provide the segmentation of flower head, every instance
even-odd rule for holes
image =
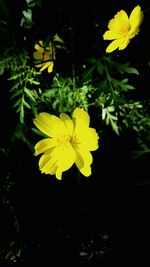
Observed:
[[[55,56],[55,50],[53,45],[51,41],[50,41],[48,46],[44,46],[43,41],[40,40],[39,42],[35,44],[35,50],[38,50],[34,52],[33,55],[35,63],[35,65],[37,68],[41,68],[40,71],[42,71],[47,68],[48,68],[48,72],[51,73],[53,71]]]
[[[132,38],[139,33],[139,26],[141,25],[143,18],[143,13],[139,5],[137,5],[132,11],[129,17],[128,17],[127,13],[123,10],[119,11],[114,17],[114,18],[109,21],[108,26],[109,31],[108,29],[104,34],[103,37],[104,40],[113,40],[108,46],[106,50],[106,52],[110,53],[111,52],[117,49],[122,50],[126,48]]]
[[[48,136],[48,137],[39,141],[35,146],[35,155],[43,154],[39,161],[39,168],[42,173],[48,174],[55,175],[57,179],[62,179],[62,172],[63,172],[71,168],[74,163],[82,174],[87,177],[91,175],[91,166],[93,159],[92,155],[90,152],[98,149],[98,134],[94,128],[89,127],[90,122],[90,118],[87,112],[84,111],[83,108],[77,108],[73,111],[72,118],[65,113],[61,113],[59,117],[50,114],[45,112],[40,113],[34,120],[34,123],[39,130]]]

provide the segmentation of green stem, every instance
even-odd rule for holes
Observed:
[[[111,81],[111,77],[109,73],[106,61],[105,57],[103,57],[103,60],[102,58],[105,67],[106,77],[107,77],[108,83],[110,87],[114,100],[115,98],[114,89]]]

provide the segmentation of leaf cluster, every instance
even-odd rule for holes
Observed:
[[[4,69],[8,69],[10,74],[9,73],[8,81],[10,81],[10,88],[9,90],[10,94],[10,98],[12,102],[12,107],[17,111],[15,112],[19,114],[20,122],[24,124],[24,120],[25,114],[27,109],[34,111],[34,108],[38,94],[40,91],[40,87],[39,76],[40,72],[36,72],[38,71],[28,62],[29,58],[27,53],[26,51],[22,51],[18,54],[14,54],[8,57],[4,58],[1,63]]]

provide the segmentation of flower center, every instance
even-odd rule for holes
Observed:
[[[70,142],[70,137],[67,135],[62,135],[64,136],[59,136],[57,139],[57,140],[60,145],[65,144],[69,142]]]
[[[121,35],[126,36],[128,33],[130,29],[130,25],[127,23],[123,25],[122,24],[122,28],[121,26],[119,31]]]
[[[49,52],[44,52],[44,56],[43,54],[44,60],[49,60],[51,57]]]

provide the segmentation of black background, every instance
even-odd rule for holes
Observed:
[[[7,153],[1,153],[1,166],[0,170],[1,180],[1,207],[0,245],[2,266],[27,266],[31,264],[45,266],[49,265],[56,266],[60,264],[91,266],[106,264],[119,264],[119,266],[134,264],[141,261],[141,266],[147,266],[149,259],[149,228],[150,222],[149,218],[150,190],[149,185],[141,183],[149,178],[149,156],[146,155],[136,160],[130,159],[130,150],[134,147],[135,137],[133,133],[126,132],[119,137],[107,129],[105,133],[100,139],[100,148],[93,153],[94,162],[92,175],[89,179],[80,175],[79,182],[76,177],[76,168],[74,167],[64,174],[62,181],[57,181],[54,177],[39,174],[37,160],[25,144],[20,141],[12,142],[11,137],[18,119],[11,109],[7,87],[7,74],[0,77],[1,87],[0,95],[1,133],[0,143],[2,148],[6,148]],[[74,60],[75,64],[82,61],[94,51],[90,49],[97,37],[97,33],[102,34],[102,29],[106,29],[108,21],[118,10],[123,9],[129,14],[138,3],[144,11],[149,8],[148,1],[120,1],[113,3],[100,4],[99,8],[92,8],[85,6],[76,6],[68,8],[55,8],[50,1],[43,1],[43,7],[35,10],[34,16],[35,26],[31,30],[25,32],[29,46],[39,37],[43,38],[50,33],[60,32],[70,43],[70,38],[67,34],[67,30],[70,20],[70,14],[74,18],[75,28],[74,39],[75,43]],[[149,98],[149,70],[147,66],[149,59],[149,44],[148,35],[149,29],[148,11],[145,15],[139,35],[134,38],[127,49],[121,52],[120,59],[130,60],[140,72],[135,83],[137,87],[137,96],[144,99]],[[12,35],[7,36],[9,42],[14,39],[19,43],[22,38],[22,33],[18,26],[23,8],[25,7],[25,1],[6,1],[6,7],[2,5],[1,12],[2,19],[8,20],[8,30]],[[7,250],[11,240],[15,240],[16,246],[23,246],[23,253],[16,263],[3,258],[3,250]],[[15,218],[19,221],[19,228],[18,232],[14,226]],[[93,28],[93,18],[102,28]],[[100,44],[104,50],[106,44],[99,37]],[[95,55],[100,51],[94,50]],[[96,125],[97,121],[92,123]]]

